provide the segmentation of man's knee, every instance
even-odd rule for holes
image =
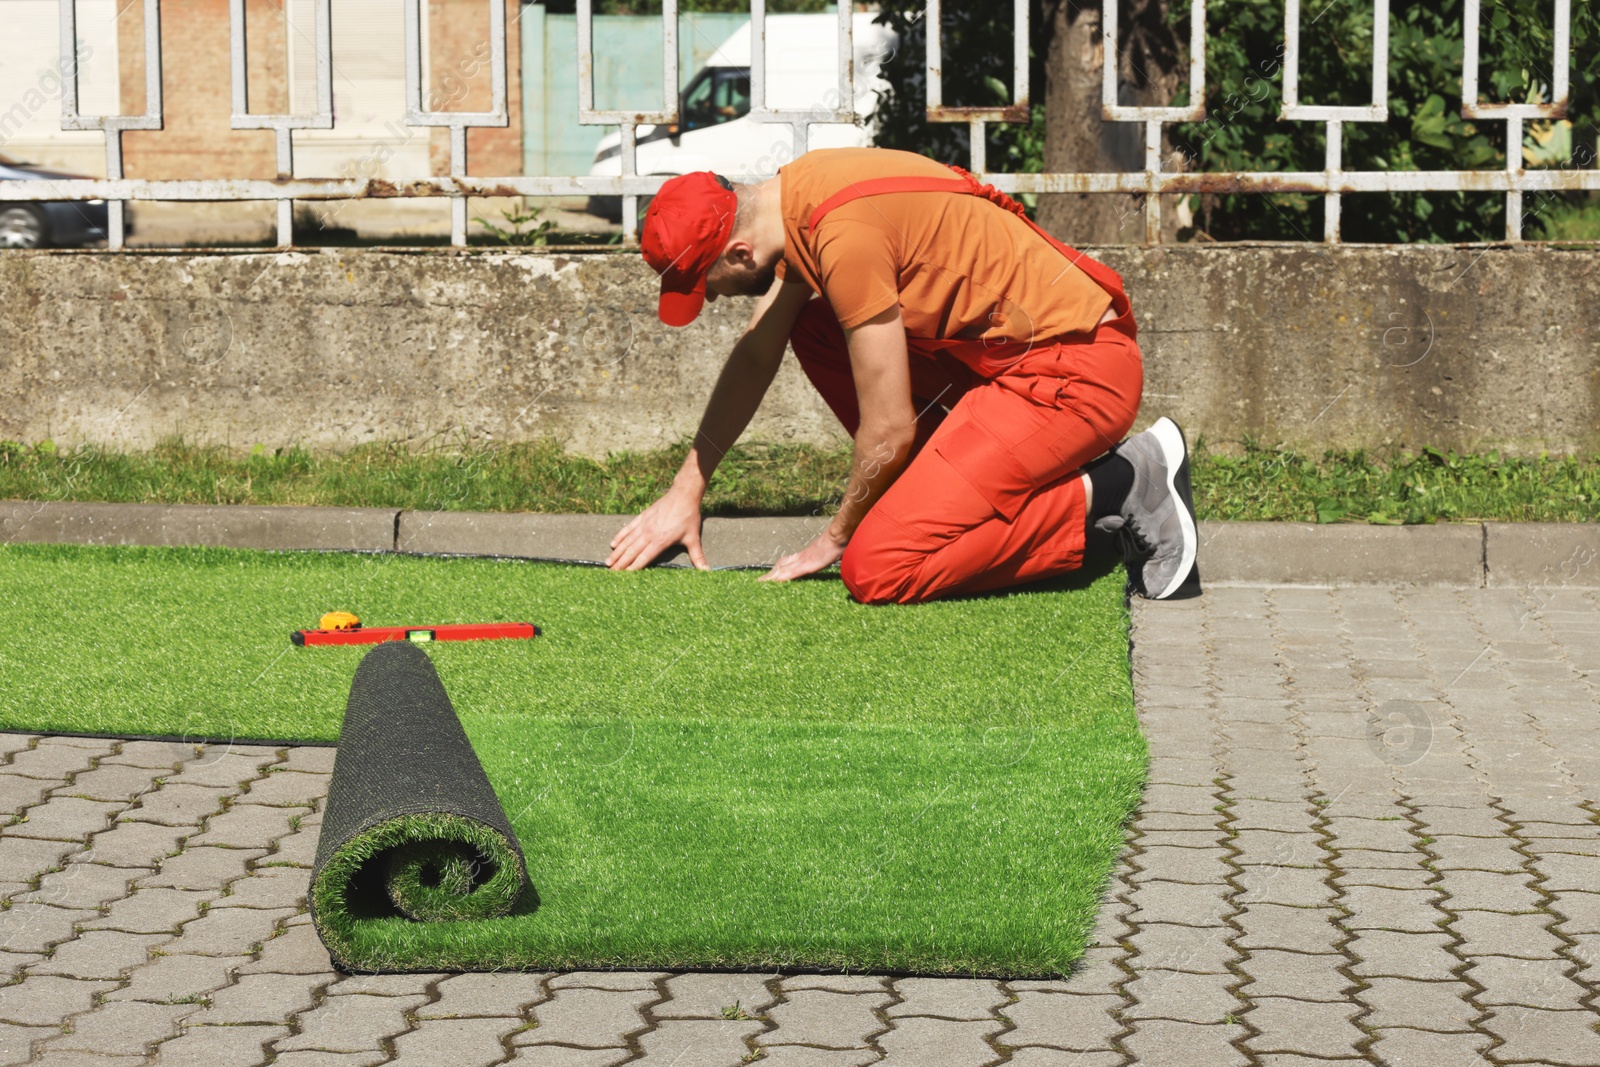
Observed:
[[[914,578],[921,556],[904,545],[883,537],[869,526],[873,525],[869,516],[848,545],[840,562],[841,579],[853,598],[864,604],[909,603],[921,599],[914,591]]]

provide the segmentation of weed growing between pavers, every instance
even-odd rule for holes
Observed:
[[[830,968],[1026,976],[1064,973],[1082,952],[1145,770],[1145,749],[1133,713],[1120,571],[1086,584],[905,608],[854,605],[833,577],[771,586],[749,573],[658,571],[627,575],[547,564],[211,550],[9,545],[0,550],[0,604],[12,625],[0,650],[0,728],[222,737],[335,739],[353,671],[364,649],[291,648],[287,634],[333,608],[353,609],[374,625],[527,619],[546,631],[536,640],[431,646],[429,652],[525,850],[532,885],[508,919],[427,923],[384,917],[351,924],[352,951],[370,969],[645,967]]]

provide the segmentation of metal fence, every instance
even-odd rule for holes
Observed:
[[[420,0],[405,0],[406,123],[413,127],[447,126],[451,132],[449,176],[403,181],[293,178],[293,130],[332,126],[330,0],[315,0],[316,111],[310,115],[264,115],[249,113],[244,0],[231,0],[232,127],[277,132],[278,179],[144,180],[124,178],[121,139],[124,131],[158,129],[162,126],[160,0],[145,0],[146,113],[135,116],[80,115],[75,69],[64,78],[62,129],[103,131],[107,179],[7,182],[7,200],[107,200],[110,205],[110,248],[123,246],[126,201],[276,201],[279,245],[293,244],[293,201],[441,197],[451,200],[453,244],[467,243],[467,197],[622,196],[625,240],[635,240],[638,197],[656,192],[664,178],[637,174],[636,149],[639,126],[678,123],[678,0],[663,0],[663,108],[656,110],[597,109],[594,105],[592,0],[578,0],[580,122],[621,127],[621,177],[467,176],[467,129],[507,125],[506,22],[503,4],[490,0],[492,109],[478,113],[424,109]],[[941,0],[926,0],[926,81],[928,120],[969,124],[972,170],[1008,193],[1142,193],[1147,242],[1160,242],[1160,193],[1320,193],[1326,202],[1324,240],[1339,241],[1342,194],[1471,191],[1504,193],[1507,240],[1521,240],[1523,193],[1600,189],[1600,170],[1579,168],[1525,169],[1519,150],[1525,121],[1564,118],[1569,96],[1571,0],[1555,0],[1551,100],[1544,103],[1485,103],[1478,101],[1479,0],[1465,0],[1461,115],[1506,123],[1505,170],[1348,171],[1341,164],[1342,127],[1346,123],[1386,121],[1389,0],[1375,0],[1371,106],[1311,106],[1299,102],[1300,0],[1286,0],[1282,120],[1326,124],[1325,169],[1305,172],[1200,172],[1166,168],[1161,149],[1163,124],[1204,120],[1206,0],[1190,0],[1188,107],[1123,106],[1117,102],[1117,64],[1104,63],[1102,113],[1106,121],[1144,125],[1144,169],[1118,173],[991,173],[985,159],[986,125],[1029,121],[1029,2],[1014,0],[1012,104],[1002,107],[948,107],[942,100]],[[823,97],[847,105],[775,110],[766,106],[766,0],[751,0],[751,119],[792,127],[794,155],[805,151],[812,123],[857,123],[851,0],[838,0],[838,86]],[[75,0],[59,0],[62,56],[76,53]],[[1103,0],[1104,55],[1117,54],[1118,16],[1116,0]]]

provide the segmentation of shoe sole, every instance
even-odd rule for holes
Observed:
[[[1151,599],[1161,600],[1171,597],[1181,589],[1195,568],[1198,541],[1192,501],[1192,489],[1186,441],[1180,428],[1169,418],[1163,417],[1150,427],[1150,431],[1161,446],[1167,474],[1167,490],[1175,497],[1183,544],[1180,565],[1168,587],[1161,591],[1148,594]]]

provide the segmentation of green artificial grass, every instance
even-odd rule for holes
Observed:
[[[7,545],[0,549],[0,608],[12,623],[0,648],[0,728],[244,738],[335,739],[360,648],[293,648],[287,634],[332,609],[354,610],[372,625],[527,619],[545,630],[537,640],[430,645],[429,652],[524,848],[532,886],[507,918],[446,923],[377,918],[352,923],[349,944],[365,969],[652,967],[819,968],[1020,977],[1064,974],[1081,954],[1145,772],[1145,747],[1133,714],[1121,572],[1001,595],[909,607],[855,605],[833,576],[773,586],[746,572],[650,571],[628,574],[550,564],[227,550]]]
[[[612,455],[601,461],[568,454],[553,442],[501,445],[452,444],[418,447],[388,441],[333,454],[298,448],[238,451],[172,440],[146,452],[116,452],[89,446],[73,448],[0,442],[0,499],[220,504],[309,504],[434,510],[637,513],[669,486],[685,455],[685,447]],[[1600,521],[1600,455],[1507,458],[1495,453],[1326,451],[1318,455],[1248,442],[1228,453],[1197,441],[1192,459],[1195,502],[1200,519],[1323,522],[1423,523],[1439,521]],[[850,451],[798,446],[742,445],[730,449],[713,478],[704,506],[711,515],[829,513],[836,505],[849,471]]]

